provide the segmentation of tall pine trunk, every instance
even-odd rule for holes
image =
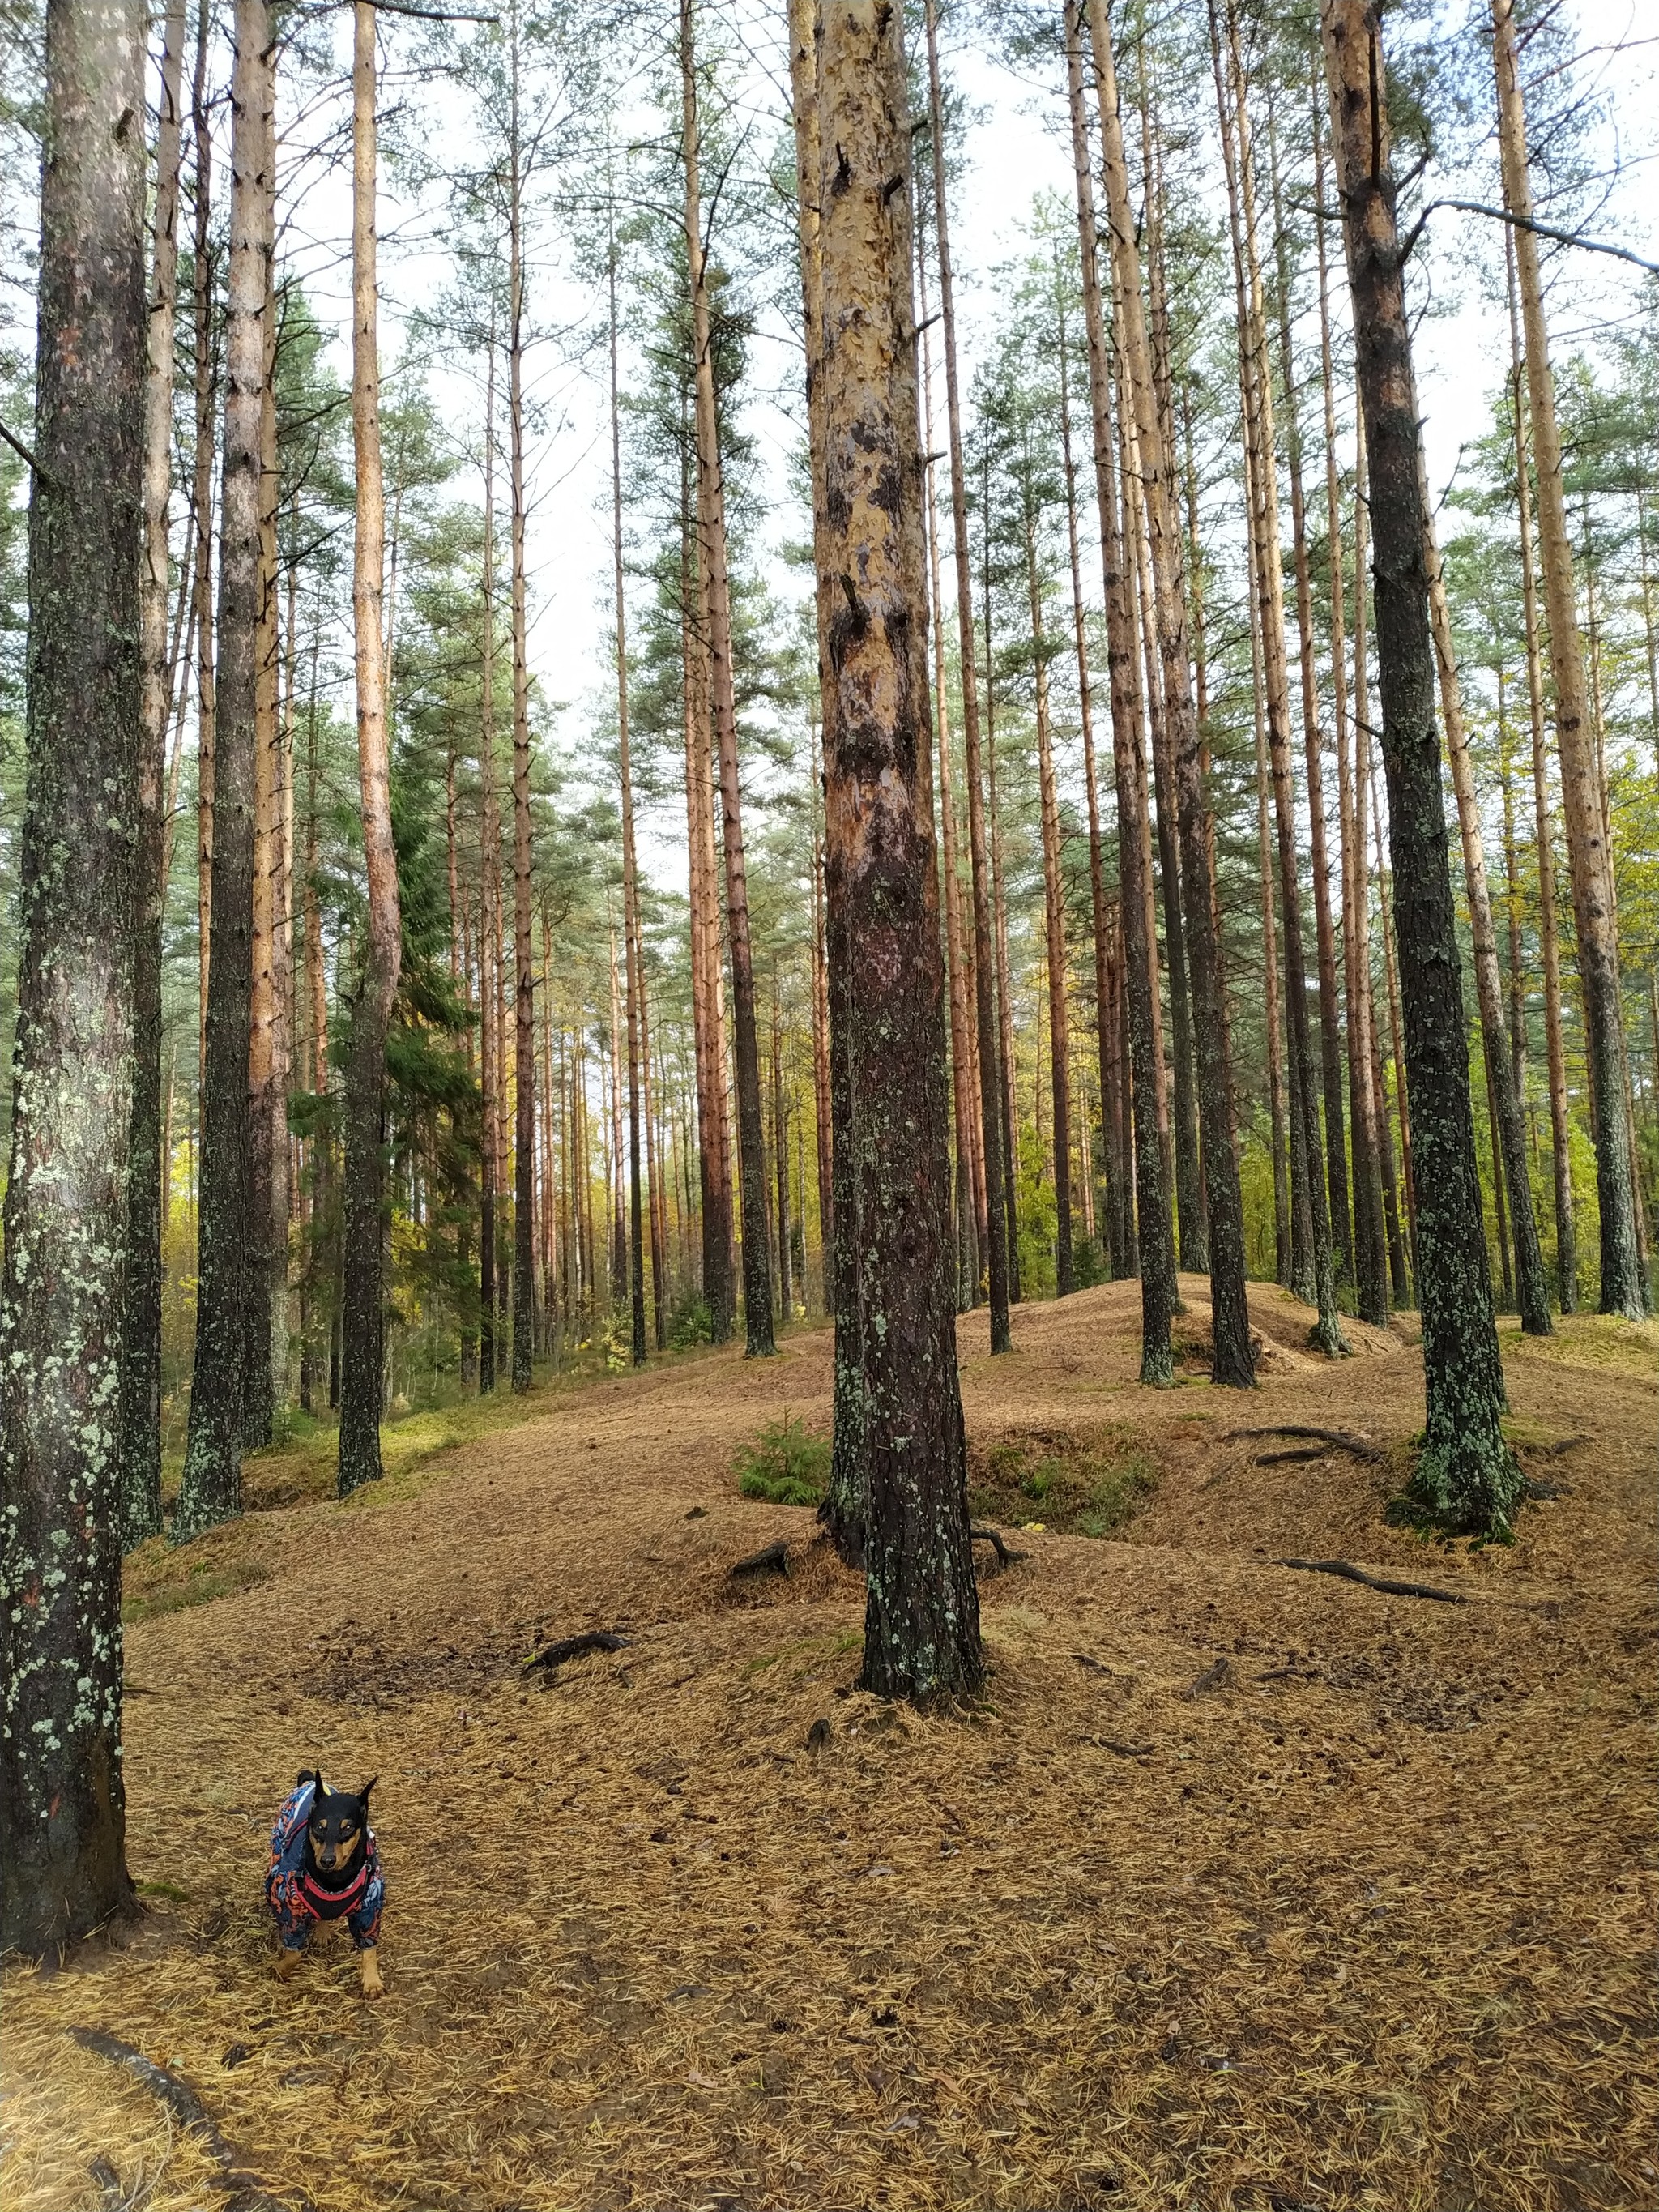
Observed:
[[[739,780],[725,491],[701,191],[701,151],[692,0],[680,0],[680,33],[684,176],[684,220],[693,319],[698,510],[708,619],[708,652],[718,764],[729,954],[731,963],[746,1352],[752,1357],[770,1356],[775,1351],[763,1103]]]
[[[1006,1188],[1012,1174],[1004,1143],[1001,1058],[994,998],[994,948],[987,845],[981,724],[955,319],[955,300],[947,205],[943,91],[938,51],[936,0],[923,0],[927,54],[933,198],[945,370],[964,754],[968,804],[976,1047],[980,1079],[980,1146],[986,1189],[986,1254],[991,1351],[994,1355],[1012,1349],[1009,1317],[1011,1258]]]
[[[862,1686],[879,1695],[923,1698],[975,1693],[983,1674],[967,1506],[965,1440],[957,1378],[941,946],[932,821],[926,611],[910,275],[909,136],[900,14],[881,0],[852,0],[824,13],[818,58],[827,529],[819,553],[842,596],[830,625],[827,813],[832,1005],[845,1027],[849,1115],[836,1135],[848,1148],[846,1249],[859,1255],[844,1291],[862,1382],[867,1596]]]
[[[497,1018],[501,824],[495,781],[494,708],[495,647],[494,489],[496,334],[493,307],[487,349],[481,617],[482,632],[479,757],[480,778],[479,858],[480,1200],[478,1385],[481,1395],[492,1392],[501,1364],[498,1334],[497,1237],[500,1157],[496,1140],[501,1066],[501,1024]]]
[[[510,27],[509,261],[509,425],[511,495],[511,599],[513,720],[514,1031],[514,1179],[511,1387],[517,1395],[531,1386],[535,1345],[535,1063],[526,550],[526,546],[525,410],[523,384],[525,290],[523,223],[524,155],[520,110],[520,24],[515,0]]]
[[[647,1360],[641,1158],[641,1075],[642,979],[639,954],[639,914],[629,707],[623,524],[616,253],[613,241],[608,266],[613,521],[613,550],[618,731],[618,760],[622,819],[628,1088],[628,1199],[630,1255],[631,1357],[637,1366]],[[659,1283],[660,1259],[653,1270]]]
[[[344,1185],[344,1299],[337,1487],[343,1497],[380,1474],[380,1421],[383,1389],[383,1163],[386,1040],[399,977],[402,927],[390,800],[382,609],[385,523],[379,412],[376,204],[376,18],[373,0],[356,0],[354,14],[353,118],[353,356],[352,422],[356,501],[353,587],[359,786],[368,884],[364,956],[348,1047]]]
[[[140,7],[52,0],[46,10],[34,472],[29,510],[26,798],[19,857],[21,942],[0,1339],[0,1950],[43,1958],[131,1908],[121,1756],[121,1491],[116,1419],[122,1351],[138,885],[135,867],[143,723],[140,610],[145,271],[144,15]]]
[[[167,636],[174,332],[181,134],[180,113],[185,21],[184,0],[168,0],[164,30],[143,399],[143,556],[140,602],[143,727],[139,780],[133,1023],[135,1047],[129,1163],[128,1248],[118,1425],[124,1546],[131,1547],[161,1528],[160,1414],[161,1407],[162,1187],[161,1119],[161,934],[167,844],[164,769],[172,675]]]
[[[1422,1180],[1418,1250],[1427,1413],[1425,1443],[1414,1480],[1420,1496],[1454,1528],[1497,1534],[1510,1527],[1522,1480],[1498,1425],[1505,1401],[1485,1245],[1435,709],[1435,659],[1430,616],[1419,427],[1389,143],[1376,0],[1323,0],[1322,21],[1370,468],[1383,758],[1389,788],[1395,916],[1404,980],[1408,1064]]]
[[[1243,1208],[1232,1126],[1231,1059],[1211,866],[1209,794],[1200,771],[1197,719],[1192,694],[1182,544],[1168,499],[1164,443],[1148,358],[1139,253],[1128,191],[1115,65],[1103,0],[1089,0],[1117,311],[1127,365],[1151,544],[1165,708],[1170,721],[1179,815],[1184,917],[1188,935],[1207,1212],[1213,1352],[1212,1382],[1247,1389],[1255,1382],[1245,1284]]]
[[[1593,729],[1589,720],[1562,476],[1562,454],[1537,246],[1528,174],[1525,117],[1512,0],[1492,0],[1504,204],[1514,217],[1513,247],[1525,336],[1526,368],[1559,759],[1579,968],[1583,983],[1596,1158],[1601,1246],[1601,1311],[1640,1319],[1644,1311],[1626,1090],[1614,890]]]
[[[246,1284],[254,1231],[250,1218],[250,1019],[254,862],[253,829],[263,395],[268,361],[265,331],[272,240],[274,48],[267,0],[236,0],[233,102],[232,173],[214,767],[209,994],[202,1089],[196,1342],[185,1462],[172,1533],[178,1540],[240,1512]]]

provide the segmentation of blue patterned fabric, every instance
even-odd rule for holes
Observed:
[[[360,1950],[373,1948],[377,1942],[386,1888],[373,1828],[366,1830],[367,1851],[362,1864],[349,1886],[336,1893],[323,1888],[307,1869],[307,1836],[316,1784],[309,1775],[297,1784],[278,1813],[271,1834],[265,1889],[266,1899],[276,1917],[283,1948],[296,1951],[305,1948],[313,1921],[346,1918],[355,1946]]]

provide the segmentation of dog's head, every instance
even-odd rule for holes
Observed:
[[[314,1865],[324,1873],[344,1870],[361,1848],[368,1830],[369,1796],[377,1778],[371,1778],[356,1794],[329,1790],[319,1771],[313,1778],[315,1786],[307,1832],[308,1852]]]

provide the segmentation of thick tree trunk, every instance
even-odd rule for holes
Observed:
[[[217,338],[210,220],[211,139],[206,78],[211,0],[198,0],[198,35],[192,87],[193,186],[193,355],[195,416],[193,504],[196,530],[198,766],[198,1082],[204,1081],[210,962],[216,697],[215,623],[212,617],[213,483],[216,403]]]
[[[1499,1429],[1504,1398],[1484,1238],[1434,704],[1435,663],[1430,619],[1419,429],[1382,89],[1383,65],[1374,0],[1323,0],[1322,27],[1356,331],[1359,388],[1369,447],[1383,756],[1389,787],[1395,915],[1406,984],[1407,1046],[1422,1181],[1418,1249],[1427,1412],[1425,1443],[1414,1480],[1419,1494],[1455,1528],[1496,1534],[1510,1527],[1522,1479]]]
[[[169,538],[182,70],[185,28],[184,0],[168,0],[162,54],[143,401],[143,549],[140,600],[143,744],[139,759],[131,1119],[129,1152],[128,1242],[118,1425],[123,1545],[127,1548],[161,1531],[161,1412],[162,1160],[161,1146],[161,934],[167,842],[164,798],[166,735],[171,710],[172,667],[168,649]]]
[[[1536,238],[1528,228],[1533,214],[1513,0],[1492,0],[1504,203],[1517,221],[1511,232],[1526,341],[1526,364],[1558,739],[1579,969],[1583,981],[1596,1152],[1601,1249],[1601,1311],[1637,1319],[1644,1313],[1624,1067],[1615,896],[1593,732],[1588,718],[1583,665],[1563,486],[1561,448]]]
[[[775,1352],[763,1104],[739,781],[725,496],[700,185],[700,144],[692,0],[680,0],[680,36],[685,194],[684,217],[693,319],[698,506],[708,620],[708,647],[718,763],[728,939],[732,975],[746,1353],[750,1357],[769,1357]]]
[[[966,784],[968,795],[977,1056],[980,1073],[981,1147],[986,1190],[986,1249],[991,1351],[997,1354],[1012,1349],[1009,1318],[1011,1258],[1007,1230],[1007,1188],[1011,1176],[1004,1143],[1001,1062],[994,991],[994,958],[981,747],[981,726],[955,321],[954,287],[949,232],[942,83],[939,58],[935,0],[923,0],[927,54],[933,195],[945,368]]]
[[[26,799],[19,854],[21,945],[0,1339],[0,1951],[45,1958],[131,1908],[121,1759],[121,1470],[115,1425],[122,1348],[139,882],[135,864],[143,736],[140,620],[145,269],[144,17],[141,7],[54,0],[46,11],[44,127],[33,479],[29,512]]]
[[[908,124],[899,13],[875,0],[853,0],[824,14],[819,52],[824,405],[830,578],[842,592],[829,635],[831,679],[827,807],[832,1003],[845,1028],[850,1115],[836,1133],[848,1151],[846,1249],[860,1261],[845,1289],[862,1380],[867,1601],[862,1686],[879,1695],[922,1698],[974,1694],[983,1674],[967,1507],[965,1443],[957,1378],[944,1045],[944,981],[932,820],[921,499],[909,270]]]
[[[362,973],[351,1018],[347,1076],[343,1259],[344,1288],[337,1488],[343,1497],[380,1474],[380,1422],[383,1389],[383,1166],[386,1038],[398,983],[401,953],[399,896],[390,802],[382,605],[385,524],[379,413],[376,199],[376,44],[374,0],[355,0],[353,82],[353,439],[356,499],[353,600],[359,777],[368,890]]]
[[[1164,441],[1149,369],[1138,248],[1125,165],[1115,71],[1103,0],[1089,0],[1115,290],[1133,403],[1152,559],[1165,707],[1170,720],[1179,811],[1184,917],[1188,935],[1210,1252],[1214,1383],[1245,1389],[1254,1385],[1254,1368],[1245,1284],[1243,1208],[1231,1122],[1231,1060],[1211,869],[1209,796],[1200,770],[1199,738],[1188,660],[1184,575],[1180,536],[1167,506]]]
[[[1139,756],[1141,715],[1136,627],[1120,518],[1105,322],[1099,280],[1099,256],[1082,73],[1085,0],[1074,0],[1067,13],[1067,64],[1099,525],[1107,614],[1109,684],[1118,814],[1119,912],[1122,953],[1118,1008],[1119,1065],[1127,1064],[1129,1081],[1119,1086],[1126,1116],[1119,1146],[1127,1167],[1133,1156],[1134,1205],[1130,1209],[1126,1174],[1122,1232],[1127,1248],[1132,1212],[1142,1291],[1143,1339],[1140,1379],[1150,1385],[1166,1385],[1174,1378],[1170,1322],[1177,1304],[1173,1236],[1158,1130],[1154,991],[1145,854],[1148,845]]]
[[[511,489],[511,617],[513,659],[514,1040],[514,1182],[511,1388],[517,1395],[531,1387],[535,1340],[535,1063],[529,699],[523,375],[525,295],[522,191],[524,167],[520,113],[520,29],[515,13],[511,34],[511,103],[509,167],[509,421]]]
[[[172,1533],[179,1540],[240,1511],[246,1283],[251,1264],[249,1085],[258,611],[260,558],[261,417],[268,356],[264,335],[271,252],[274,49],[267,0],[236,0],[233,137],[217,672],[215,715],[210,943],[199,1178],[197,1330],[185,1458]]]

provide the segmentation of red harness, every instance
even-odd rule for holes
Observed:
[[[330,1921],[344,1916],[359,1903],[368,1886],[373,1858],[372,1838],[368,1838],[362,1863],[350,1881],[343,1888],[326,1888],[315,1880],[308,1868],[301,1868],[298,1886],[317,1919]]]

